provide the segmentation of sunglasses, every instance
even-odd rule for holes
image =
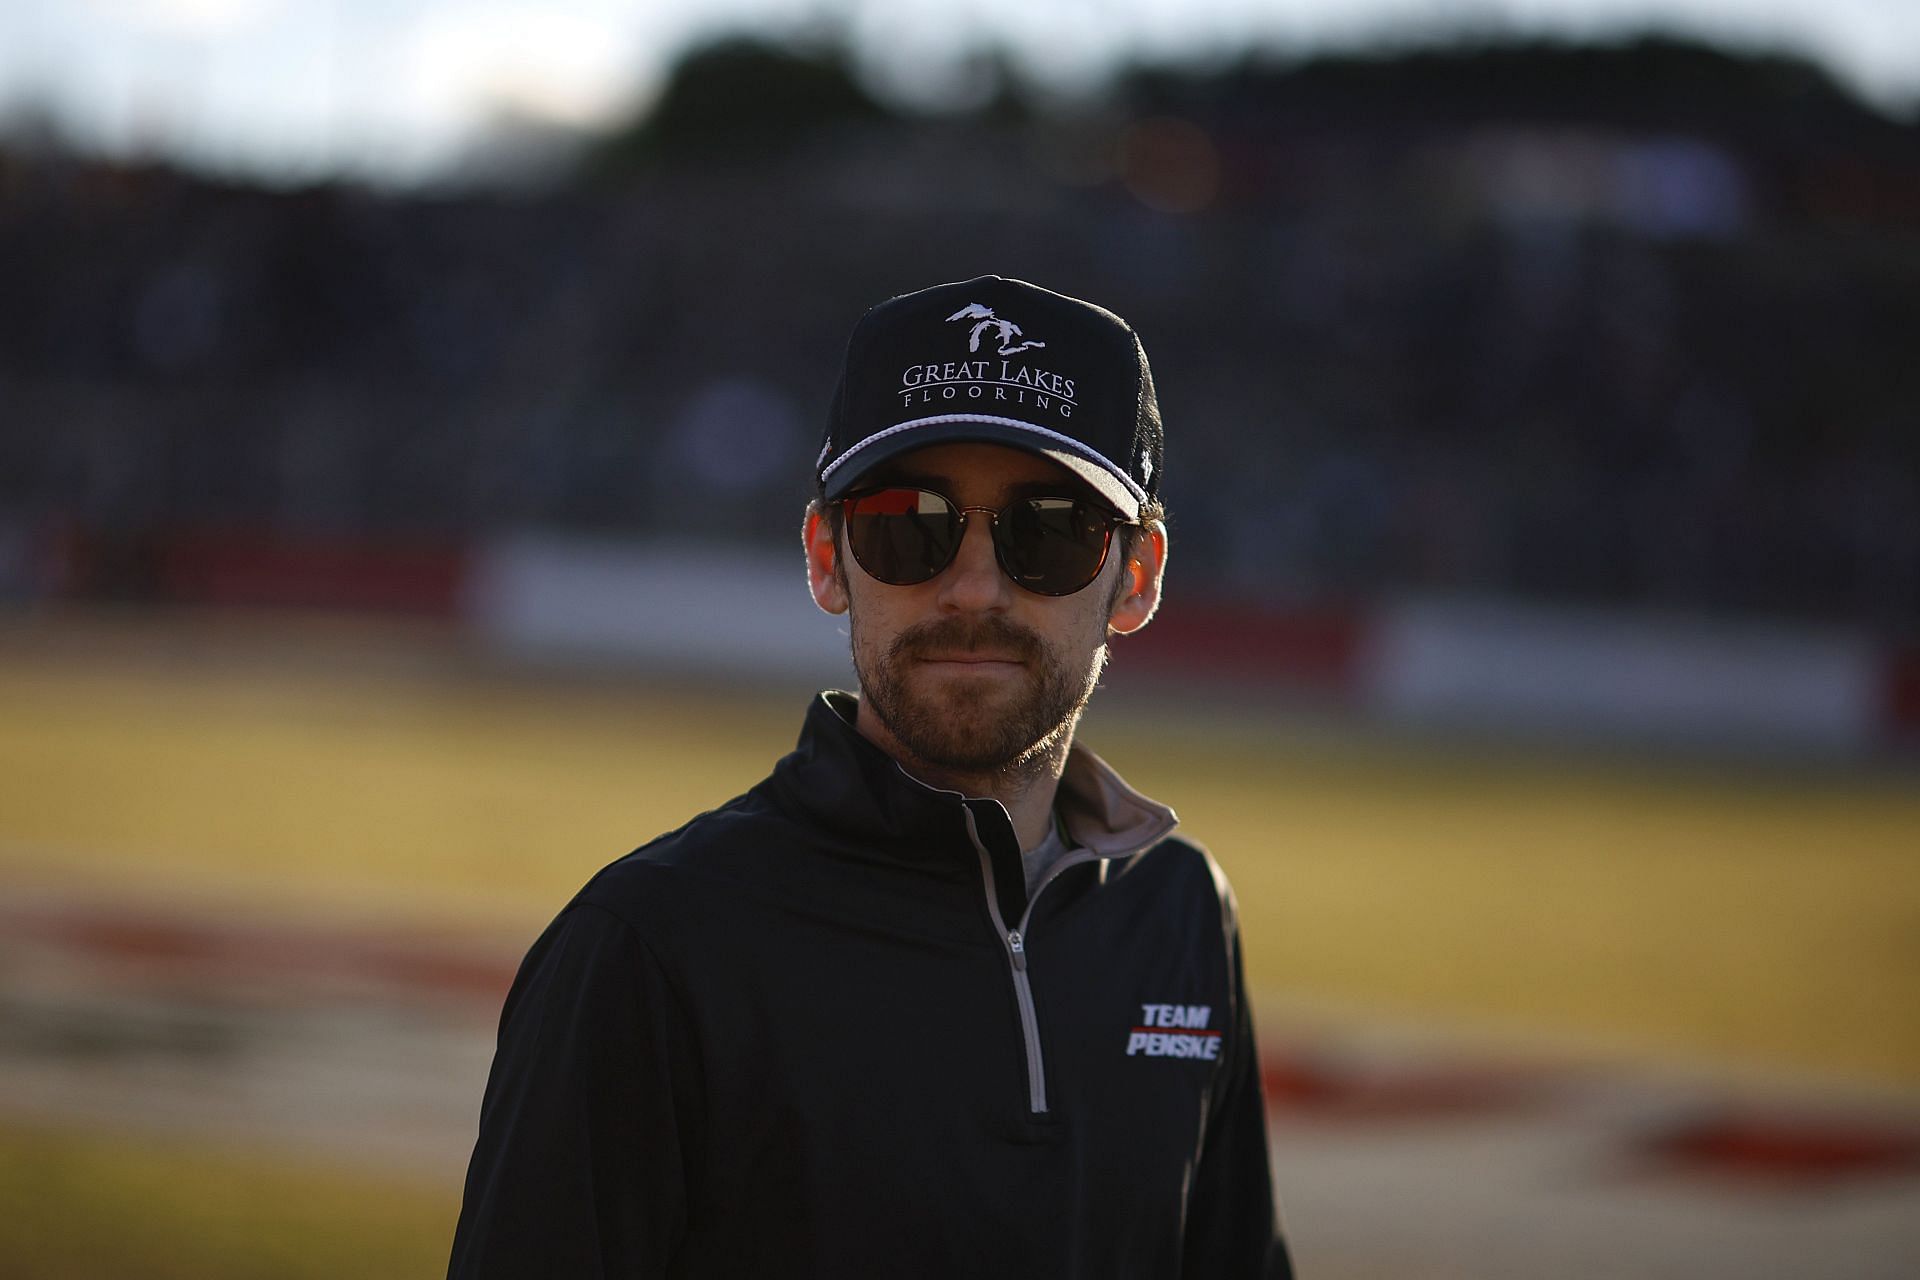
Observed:
[[[998,509],[980,506],[962,507],[938,492],[914,487],[888,487],[850,494],[841,500],[848,546],[855,560],[868,575],[889,585],[908,586],[930,581],[953,561],[961,545],[968,518],[976,512],[988,515],[996,558],[1002,570],[1018,586],[1044,596],[1066,596],[1082,590],[1098,576],[1107,556],[1115,527],[1130,522],[1097,503],[1069,497],[1032,497],[1016,500]]]

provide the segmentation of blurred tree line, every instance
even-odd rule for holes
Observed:
[[[1091,100],[1058,100],[1024,78],[1008,54],[978,53],[979,71],[993,83],[984,101],[948,111],[977,127],[1023,128],[1053,115],[1178,113],[1222,130],[1273,133],[1300,123],[1419,132],[1504,122],[1687,133],[1729,143],[1859,150],[1912,160],[1920,130],[1868,108],[1815,62],[1782,53],[1737,53],[1690,40],[1651,35],[1610,45],[1535,41],[1470,42],[1390,53],[1323,54],[1297,61],[1254,49],[1225,66],[1135,66],[1122,69],[1106,92]],[[925,122],[925,113],[903,112],[864,86],[853,50],[837,42],[787,44],[736,34],[696,47],[677,63],[658,98],[588,148],[584,173],[612,181],[660,165],[764,158],[844,127],[890,120],[909,128]]]

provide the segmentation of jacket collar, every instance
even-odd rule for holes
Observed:
[[[1070,843],[1086,848],[1102,858],[1124,858],[1151,846],[1172,832],[1179,820],[1173,810],[1132,788],[1098,755],[1075,742],[1070,748],[1056,800],[1056,811],[1061,815]]]
[[[1011,823],[1003,806],[991,799],[968,798],[918,782],[853,726],[858,700],[848,692],[828,691],[812,700],[796,749],[780,761],[768,783],[788,805],[804,810],[813,821],[888,861],[903,857],[919,862],[929,853],[973,855],[959,806],[971,809],[982,832],[1012,841]],[[1174,811],[1133,789],[1097,755],[1076,743],[1070,749],[1055,803],[1071,841],[1101,859],[1120,859],[1142,852],[1169,834],[1178,822]]]

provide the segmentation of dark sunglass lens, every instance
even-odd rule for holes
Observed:
[[[1001,514],[997,526],[997,542],[1002,565],[1017,584],[1043,595],[1067,595],[1082,589],[1094,579],[1104,562],[1112,529],[1112,516],[1091,503],[1065,498],[1033,498],[1010,504]]]
[[[843,502],[848,544],[856,561],[869,576],[891,585],[914,585],[931,579],[951,561],[960,543],[960,519],[954,508],[940,495],[920,489],[894,488],[851,497]]]

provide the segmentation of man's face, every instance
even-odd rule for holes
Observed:
[[[1019,588],[998,566],[985,513],[973,513],[954,561],[927,583],[901,587],[874,580],[814,521],[809,521],[809,549],[817,600],[830,611],[849,610],[853,660],[862,691],[861,728],[900,758],[954,773],[980,774],[1019,769],[1049,757],[1068,740],[1106,662],[1108,630],[1133,630],[1152,610],[1136,588],[1148,580],[1157,600],[1159,541],[1148,547],[1154,573],[1122,556],[1123,538],[1117,530],[1106,562],[1092,584],[1070,596],[1047,597]],[[959,505],[995,508],[1022,496],[1086,494],[1081,482],[1044,457],[999,445],[965,443],[929,446],[887,464],[862,480],[863,484],[899,483],[935,490]],[[830,547],[831,566],[819,561]]]

